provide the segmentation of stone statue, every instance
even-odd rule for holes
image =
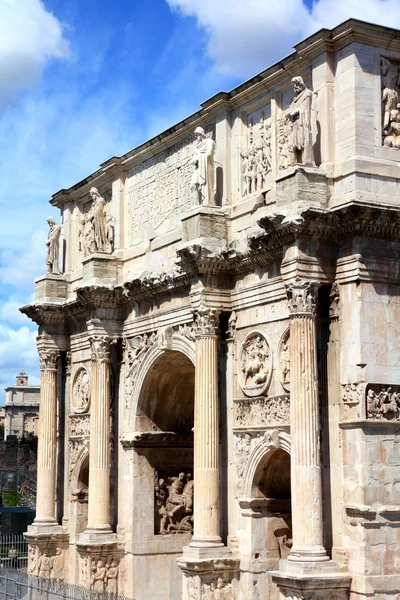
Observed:
[[[315,166],[313,154],[311,131],[311,113],[312,93],[305,85],[302,77],[294,77],[291,81],[295,95],[292,100],[285,114],[291,123],[291,129],[289,135],[289,159],[291,165],[301,164],[311,166]]]
[[[59,254],[59,242],[61,231],[61,226],[56,223],[52,217],[48,217],[47,222],[50,227],[46,242],[47,248],[47,255],[46,259],[47,271],[48,273],[59,274],[59,268],[58,264]]]
[[[106,251],[111,254],[114,250],[115,229],[112,215],[108,214],[106,216]]]
[[[191,184],[191,189],[195,197],[195,204],[199,205],[203,204],[208,205],[214,205],[214,160],[215,142],[205,134],[203,127],[197,127],[194,133],[196,138],[192,159],[192,163],[195,167],[192,177]]]
[[[88,220],[93,223],[94,233],[95,251],[100,252],[104,252],[106,249],[106,240],[105,207],[105,201],[96,188],[92,187],[90,190],[90,194],[92,198],[93,202]]]

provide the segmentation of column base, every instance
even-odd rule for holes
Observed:
[[[38,536],[43,535],[47,536],[52,535],[58,535],[63,534],[64,531],[62,526],[58,524],[56,520],[48,519],[35,519],[33,523],[28,526],[28,530],[25,536]]]
[[[318,547],[304,548],[292,548],[287,560],[291,562],[325,562],[330,561],[330,559],[326,552],[325,548],[322,546]]]
[[[213,537],[205,537],[199,538],[193,537],[189,545],[192,548],[220,548],[225,546],[219,536],[215,536]]]
[[[106,525],[105,526],[93,527],[89,527],[82,533],[80,535],[77,543],[82,545],[91,544],[101,544],[108,543],[116,541],[116,534],[112,530],[110,526]]]
[[[346,568],[335,561],[329,559],[324,561],[316,560],[300,560],[292,561],[289,556],[288,559],[282,560],[279,561],[279,570],[277,573],[285,574],[296,576],[302,576],[328,574],[339,574],[346,572]]]

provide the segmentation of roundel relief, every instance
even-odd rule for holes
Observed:
[[[241,388],[246,395],[252,397],[262,395],[267,389],[270,383],[272,374],[272,353],[269,344],[264,335],[257,331],[249,334],[245,339],[242,345],[240,356],[240,374],[239,379]]]
[[[72,399],[73,403],[72,409],[73,408],[74,413],[84,413],[88,411],[90,402],[90,382],[88,373],[85,368],[81,368],[77,373],[75,379],[73,387],[73,395]]]

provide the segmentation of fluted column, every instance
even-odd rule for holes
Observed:
[[[110,366],[110,337],[103,335],[92,335],[89,339],[91,346],[91,358],[92,362],[91,377],[90,439],[89,475],[88,525],[86,531],[91,532],[110,532],[111,528],[109,523],[110,503]]]
[[[37,500],[35,524],[56,525],[56,508],[55,504],[56,494],[56,465],[57,443],[57,372],[59,353],[57,348],[42,347],[38,346],[41,374],[39,417],[38,455],[37,464]]]
[[[329,560],[323,545],[322,496],[320,452],[318,380],[317,368],[316,325],[315,321],[317,284],[306,281],[297,281],[287,285],[288,304],[290,312],[291,404],[290,424],[291,430],[291,468],[293,547],[288,559],[294,561],[322,561]]]
[[[219,510],[219,416],[218,393],[218,325],[219,316],[216,311],[202,308],[195,316],[196,354],[195,383],[194,449],[194,480],[195,486],[194,515],[194,532],[190,546],[203,547],[222,546],[220,535]]]

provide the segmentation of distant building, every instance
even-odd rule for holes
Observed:
[[[37,435],[38,431],[40,386],[36,386],[28,385],[28,375],[22,370],[16,375],[16,385],[5,387],[5,403],[0,412],[0,423],[4,422],[4,436],[6,440],[8,435],[15,435],[18,439],[22,439],[26,434],[30,433]]]

